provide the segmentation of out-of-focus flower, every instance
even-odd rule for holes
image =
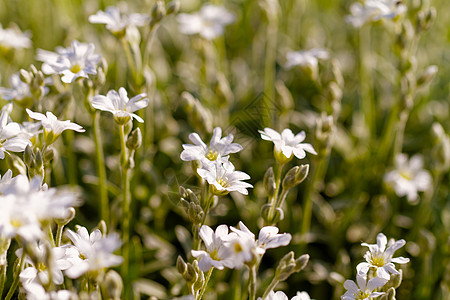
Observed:
[[[7,187],[11,182],[12,178],[12,172],[9,168],[2,177],[0,174],[0,196],[3,192],[2,193],[3,189]]]
[[[304,130],[294,136],[293,132],[289,129],[284,129],[281,134],[270,128],[265,128],[264,131],[259,130],[262,139],[274,142],[274,150],[275,158],[281,163],[285,163],[289,161],[293,158],[293,155],[302,160],[306,155],[306,151],[307,152],[317,155],[317,153],[314,149],[312,145],[308,143],[301,143],[306,137]]]
[[[296,296],[295,296],[290,300],[311,300],[311,299],[308,293],[304,291],[302,292],[297,292]]]
[[[31,143],[27,137],[21,134],[21,129],[18,123],[10,122],[9,117],[10,108],[12,107],[12,104],[6,104],[2,109],[0,117],[0,159],[5,159],[5,153],[8,153],[8,151],[17,152],[23,152],[27,145],[31,145]]]
[[[351,280],[346,280],[344,283],[344,288],[348,291],[343,295],[341,297],[342,300],[370,300],[375,297],[378,297],[386,293],[383,292],[372,292],[377,288],[381,287],[387,283],[387,280],[377,277],[371,279],[367,281],[367,274],[362,273],[358,273],[356,277],[356,283]]]
[[[216,160],[204,165],[200,168],[197,169],[197,173],[210,184],[213,188],[213,193],[217,195],[225,195],[232,191],[236,191],[242,194],[247,195],[248,193],[247,188],[252,188],[253,186],[251,184],[241,181],[250,179],[249,175],[243,172],[239,171],[235,171],[235,167],[232,163],[228,161],[224,161]]]
[[[56,48],[56,53],[40,49],[37,50],[37,60],[44,62],[42,66],[42,71],[46,74],[58,74],[63,75],[61,80],[66,83],[71,83],[80,77],[88,78],[88,74],[97,75],[97,65],[101,59],[101,55],[94,53],[96,47],[91,43],[87,44],[78,42],[77,40],[72,41],[71,47],[65,48],[60,47]]]
[[[395,241],[391,239],[388,244],[386,236],[382,233],[377,234],[377,244],[372,244],[362,243],[362,246],[366,246],[370,248],[369,249],[364,256],[367,262],[363,262],[357,265],[357,271],[362,273],[367,274],[370,269],[375,270],[376,276],[383,279],[388,280],[390,279],[390,274],[398,274],[399,272],[395,269],[395,265],[392,263],[398,263],[403,264],[409,262],[409,259],[401,257],[393,258],[394,252],[400,248],[405,244],[405,240],[401,239],[402,240]]]
[[[205,144],[197,133],[190,133],[189,138],[195,145],[189,144],[183,144],[183,150],[180,156],[183,161],[190,161],[197,160],[202,162],[206,160],[209,161],[214,161],[219,158],[227,160],[229,154],[238,152],[242,150],[242,146],[237,143],[232,143],[234,137],[232,133],[227,136],[222,138],[221,139],[222,131],[220,127],[216,127],[213,131],[213,135],[210,141],[209,147]]]
[[[28,33],[22,33],[20,30],[11,28],[5,29],[4,30],[1,24],[0,25],[0,48],[11,49],[17,49],[30,48],[31,46],[31,41]]]
[[[79,298],[70,291],[66,290],[51,291],[47,292],[42,285],[41,285],[37,283],[33,283],[29,284],[24,286],[24,287],[26,291],[28,300],[66,300],[77,299]]]
[[[210,270],[211,266],[220,270],[226,268],[234,268],[234,263],[230,255],[230,249],[227,244],[229,233],[227,225],[221,225],[217,227],[215,233],[208,225],[203,225],[200,230],[199,234],[203,241],[205,245],[207,251],[201,250],[192,250],[191,252],[192,256],[199,259],[199,267],[203,272]]]
[[[72,241],[73,245],[64,245],[66,252],[66,259],[71,262],[72,266],[66,269],[65,272],[67,276],[74,279],[79,277],[89,271],[97,271],[102,269],[120,265],[124,261],[122,257],[112,254],[116,250],[122,245],[118,234],[110,234],[103,238],[100,230],[96,229],[90,235],[85,227],[79,226],[76,233],[70,230],[67,230],[66,235]]]
[[[242,223],[244,222],[239,222],[239,230],[235,228],[231,227],[231,231],[232,230],[241,236],[244,234],[249,235],[254,242],[255,248],[257,254],[263,255],[267,249],[275,248],[288,245],[290,243],[292,236],[288,233],[278,234],[279,230],[276,226],[267,226],[262,228],[259,233],[258,240],[255,241],[255,235]]]
[[[396,0],[367,0],[362,3],[357,2],[353,3],[350,7],[351,15],[347,16],[346,21],[356,28],[358,28],[369,22],[374,22],[378,21],[382,19],[393,19],[402,14],[406,11],[406,6],[402,4],[402,1]]]
[[[31,98],[32,96],[29,87],[25,82],[21,81],[20,77],[18,73],[14,73],[10,78],[10,84],[11,88],[8,88],[0,87],[0,96],[6,100],[10,101],[13,100],[20,102],[22,101],[26,98]]]
[[[109,91],[106,96],[100,95],[94,96],[90,104],[95,108],[104,111],[111,112],[114,116],[115,121],[119,124],[122,125],[126,124],[131,118],[133,118],[142,123],[144,120],[133,112],[148,106],[149,100],[144,93],[138,95],[130,99],[128,98],[126,88],[121,87],[118,94],[114,89]]]
[[[276,291],[278,292],[271,291],[264,300],[288,300],[288,299],[287,295],[284,292],[280,291]],[[311,300],[308,293],[306,292],[297,292],[297,295],[292,298],[291,300]],[[258,298],[258,300],[263,300],[262,298]]]
[[[314,49],[299,51],[291,51],[286,54],[286,59],[287,61],[285,67],[289,69],[296,66],[301,66],[306,67],[317,68],[319,60],[325,60],[329,58],[329,54],[328,51],[322,48],[312,48]]]
[[[40,113],[34,112],[26,108],[26,110],[30,118],[41,121],[41,123],[44,129],[44,134],[45,140],[48,145],[52,144],[59,136],[63,131],[68,130],[73,130],[79,132],[85,132],[85,130],[79,125],[68,120],[63,121],[59,121],[55,115],[51,112],[46,112],[46,115]]]
[[[126,31],[127,27],[133,26],[143,26],[150,20],[150,16],[146,14],[133,13],[128,15],[121,14],[117,7],[109,6],[111,7],[107,7],[105,11],[100,10],[94,15],[89,16],[89,22],[96,24],[105,24],[107,29],[117,36],[120,37],[124,36]]]
[[[388,172],[384,177],[385,182],[394,187],[395,192],[399,197],[406,196],[408,201],[413,204],[417,203],[418,199],[418,191],[425,191],[431,188],[432,180],[431,176],[428,171],[423,169],[423,158],[419,155],[414,155],[409,161],[406,154],[398,154],[395,159],[395,170]]]
[[[199,12],[191,14],[182,13],[177,15],[177,20],[179,24],[179,28],[180,32],[190,35],[198,34],[206,39],[211,40],[223,34],[225,26],[233,23],[235,19],[235,15],[227,10],[222,6],[217,6],[209,4],[204,4]]]

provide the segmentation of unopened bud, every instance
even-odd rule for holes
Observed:
[[[187,269],[187,265],[181,256],[178,256],[176,263],[176,265],[178,272],[182,275],[184,275],[186,273]]]
[[[306,165],[296,166],[290,169],[285,176],[282,183],[283,189],[288,190],[294,187],[299,184],[306,179],[307,176],[309,171],[309,166],[307,163]]]
[[[203,272],[199,270],[198,271],[198,276],[196,282],[195,282],[193,287],[194,289],[194,291],[199,291],[203,286],[205,282],[205,277]]]
[[[27,84],[30,84],[32,80],[32,77],[29,72],[23,69],[22,68],[19,72],[19,76],[21,81]]]
[[[101,296],[105,297],[105,299],[109,299],[118,300],[120,299],[123,287],[123,282],[121,277],[117,272],[113,270],[109,270],[106,274],[104,279],[101,285],[102,291],[105,294]]]
[[[391,287],[387,292],[387,299],[389,300],[393,300],[397,299],[395,297],[396,293],[395,288]]]
[[[432,66],[427,67],[425,71],[418,77],[416,85],[419,87],[423,86],[430,82],[435,76],[438,70],[438,67],[434,65],[430,65]]]
[[[101,232],[103,237],[106,236],[107,232],[107,226],[105,221],[104,220],[100,220],[96,227],[93,230],[99,229]]]
[[[26,165],[30,168],[31,165],[34,161],[34,155],[33,151],[30,146],[31,145],[27,145],[24,151],[24,161]]]
[[[43,154],[44,162],[48,163],[49,162],[53,160],[55,156],[54,151],[54,149],[52,148],[49,148],[45,149],[45,150]]]
[[[142,144],[142,134],[140,129],[139,127],[132,131],[127,140],[126,144],[127,148],[131,150],[135,150],[139,148]]]
[[[36,166],[38,169],[43,168],[44,163],[41,152],[38,148],[35,155],[35,160]]]
[[[179,11],[180,7],[180,1],[176,0],[168,3],[166,10],[166,15],[175,14]]]
[[[150,25],[153,26],[161,21],[162,19],[166,14],[164,3],[161,1],[157,1],[152,8],[151,13],[151,17],[152,17]]]
[[[426,11],[420,11],[417,13],[416,22],[416,27],[418,32],[428,30],[432,25],[436,17],[436,8],[432,7]]]
[[[183,276],[186,282],[190,283],[194,283],[197,279],[197,273],[193,265],[189,263],[187,265],[187,269]]]
[[[68,210],[68,216],[64,218],[60,219],[55,219],[56,224],[58,224],[60,226],[64,226],[68,224],[71,220],[73,220],[76,214],[76,210],[72,207],[71,206]]]
[[[269,198],[273,198],[274,194],[275,194],[276,186],[273,169],[271,166],[266,172],[264,176],[263,182],[264,186]]]
[[[391,283],[393,288],[395,289],[399,287],[401,285],[402,281],[402,271],[400,268],[399,273],[392,274],[390,278]]]
[[[294,272],[298,272],[304,269],[308,263],[309,261],[310,256],[307,254],[303,254],[305,255],[302,255],[298,258],[295,261],[296,267],[295,265]]]

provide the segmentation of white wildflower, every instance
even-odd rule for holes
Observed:
[[[17,152],[23,152],[27,145],[32,145],[28,138],[20,134],[21,133],[21,129],[18,123],[10,122],[9,117],[9,108],[12,108],[12,104],[6,104],[2,109],[0,117],[0,159],[5,159],[5,153],[8,153],[8,151]]]
[[[404,13],[406,10],[406,6],[402,4],[402,2],[398,0],[367,0],[362,3],[357,2],[353,3],[350,7],[351,15],[347,16],[346,21],[356,28],[360,27],[367,23],[374,22],[378,21],[382,19],[393,19]]]
[[[285,67],[289,69],[296,66],[301,66],[306,67],[317,68],[319,60],[325,60],[329,59],[329,55],[328,51],[322,48],[312,48],[314,49],[299,51],[291,51],[286,54],[286,59],[287,61]]]
[[[308,293],[304,291],[302,292],[297,292],[296,296],[295,296],[290,300],[311,300],[311,299]]]
[[[190,133],[189,138],[193,143],[195,145],[189,144],[183,144],[183,150],[180,156],[183,161],[191,161],[195,160],[202,161],[213,161],[218,159],[219,157],[226,160],[229,154],[238,152],[242,150],[242,146],[237,143],[232,143],[234,137],[233,134],[230,134],[225,137],[221,138],[222,133],[222,129],[220,127],[216,127],[213,131],[213,135],[210,141],[209,147],[205,144],[197,133]]]
[[[211,185],[213,189],[213,193],[217,195],[225,195],[232,191],[236,191],[242,194],[247,195],[248,193],[247,188],[252,188],[253,186],[251,184],[241,181],[250,179],[249,175],[243,172],[239,171],[235,171],[235,168],[231,162],[227,161],[223,162],[219,160],[217,160],[204,165],[200,168],[197,169],[197,173]]]
[[[71,83],[80,77],[88,78],[88,74],[97,75],[97,65],[101,59],[101,55],[94,53],[96,47],[91,43],[88,44],[79,42],[75,40],[71,43],[71,47],[65,48],[57,47],[56,53],[40,49],[37,50],[37,60],[44,62],[42,66],[42,71],[46,74],[58,74],[63,75],[61,80],[66,83]]]
[[[363,273],[358,273],[356,277],[356,283],[351,280],[346,280],[344,283],[344,288],[348,291],[343,295],[341,297],[342,300],[372,300],[372,298],[380,296],[386,294],[383,292],[372,292],[377,288],[384,286],[388,282],[385,279],[377,277],[371,279],[367,281],[367,275]]]
[[[199,12],[191,14],[182,13],[177,15],[177,20],[179,24],[179,30],[183,33],[189,35],[199,34],[201,36],[206,39],[211,40],[223,34],[225,26],[233,23],[235,19],[235,15],[227,10],[222,6],[217,6],[209,4],[204,4]]]
[[[116,250],[122,245],[118,234],[110,234],[103,238],[100,230],[96,229],[90,235],[85,227],[79,226],[76,233],[70,230],[67,230],[66,235],[72,241],[73,245],[64,245],[66,252],[66,258],[71,262],[72,266],[65,270],[67,276],[74,279],[79,277],[89,271],[97,271],[102,269],[120,265],[124,261],[122,257],[112,254]]]
[[[118,35],[120,37],[124,35],[127,28],[137,26],[144,26],[150,19],[149,15],[143,14],[134,13],[127,15],[121,13],[117,7],[109,6],[111,7],[107,7],[105,11],[100,10],[94,15],[89,16],[89,22],[96,24],[105,24],[107,29],[113,33],[114,35]]]
[[[142,123],[144,120],[133,112],[148,106],[149,100],[144,93],[138,95],[130,99],[128,98],[126,88],[120,87],[118,93],[114,90],[109,91],[106,96],[100,95],[94,96],[90,104],[95,108],[104,111],[111,112],[114,116],[115,121],[119,124],[122,125],[126,124],[131,118],[133,118]]]
[[[377,277],[387,280],[391,279],[390,278],[390,274],[398,274],[399,272],[395,269],[395,265],[392,263],[398,263],[403,264],[409,262],[409,259],[401,257],[393,258],[394,252],[400,248],[405,244],[405,240],[401,239],[402,240],[395,241],[391,239],[388,244],[386,236],[382,233],[377,234],[377,244],[372,244],[362,243],[362,246],[366,246],[370,248],[369,249],[364,256],[367,262],[363,262],[357,265],[357,271],[367,274],[370,269],[374,269]]]
[[[306,151],[307,152],[317,155],[317,153],[314,149],[312,145],[308,143],[301,143],[306,137],[304,130],[294,136],[293,132],[289,129],[284,129],[281,134],[270,128],[265,128],[264,131],[259,130],[262,139],[272,141],[274,144],[274,150],[275,158],[281,163],[285,163],[289,161],[293,158],[293,155],[302,160],[306,155]]]
[[[17,49],[30,48],[31,46],[31,41],[28,33],[22,33],[20,30],[11,28],[5,29],[3,29],[1,23],[0,26],[0,50],[1,48],[10,49]]]
[[[9,168],[2,177],[0,174],[0,195],[3,194],[3,189],[7,188],[11,182],[12,180],[12,172]]]
[[[28,102],[24,99],[32,98],[32,97],[28,84],[24,82],[20,79],[20,75],[18,73],[14,73],[10,78],[10,84],[11,88],[8,88],[0,87],[0,96],[9,101],[14,100],[18,102]]]
[[[44,129],[44,134],[45,140],[48,145],[52,144],[59,136],[63,131],[68,130],[73,130],[79,132],[85,132],[85,130],[79,125],[68,120],[64,121],[59,121],[55,115],[51,112],[46,112],[46,115],[40,113],[34,112],[26,108],[26,110],[30,118],[40,121]]]
[[[418,199],[418,191],[425,191],[431,188],[432,179],[428,171],[423,169],[423,158],[419,155],[414,155],[408,162],[408,158],[406,154],[398,154],[395,159],[395,165],[396,169],[387,173],[384,177],[384,181],[393,186],[398,197],[406,196],[408,201],[413,204],[417,203]]]
[[[26,299],[31,300],[66,300],[77,299],[79,298],[70,291],[66,290],[51,291],[47,292],[42,285],[41,285],[37,283],[32,283],[25,286],[24,287],[27,295]]]

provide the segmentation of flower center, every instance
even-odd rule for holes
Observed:
[[[243,251],[243,249],[240,243],[235,243],[234,246],[234,251],[237,253],[239,253]]]
[[[217,181],[222,187],[227,188],[229,185],[228,180],[227,178],[224,178],[220,179]]]
[[[411,181],[413,177],[411,173],[407,171],[401,171],[400,174],[401,177],[409,181]]]
[[[370,293],[367,291],[358,291],[358,292],[354,294],[355,298],[355,300],[359,300],[366,299],[370,296]]]
[[[215,250],[213,250],[210,254],[211,259],[216,260],[220,260],[219,256],[218,258],[218,252],[216,248]]]
[[[87,260],[87,257],[85,256],[81,253],[80,252],[79,257],[83,260]]]
[[[206,156],[207,159],[211,161],[213,161],[217,159],[218,155],[218,153],[216,151],[210,150],[208,154]]]
[[[385,264],[384,257],[381,255],[372,255],[371,260],[372,261],[370,261],[373,266],[379,267],[383,267]]]
[[[13,227],[18,228],[20,228],[22,226],[22,222],[18,219],[11,219],[10,223]]]
[[[76,74],[82,70],[82,69],[79,64],[74,64],[76,65],[73,65],[70,69],[71,72],[75,74]]]
[[[37,264],[36,269],[41,272],[45,271],[47,268],[45,264],[41,262]]]

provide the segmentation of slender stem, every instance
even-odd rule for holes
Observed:
[[[109,212],[109,208],[106,179],[106,173],[102,141],[100,126],[100,112],[96,111],[95,113],[91,114],[92,118],[92,124],[94,132],[95,149],[96,153],[97,166],[97,170],[99,181],[99,192],[101,207],[101,219],[103,219],[107,225],[110,225]]]
[[[11,298],[14,294],[18,286],[19,282],[19,275],[21,272],[25,259],[25,252],[24,250],[22,256],[20,259],[18,269],[15,273],[14,279],[8,292],[6,298],[5,296],[5,300],[10,300]]]
[[[7,264],[5,260],[5,264],[3,264],[0,268],[0,298],[2,297],[3,293],[4,285],[6,280],[6,276]]]
[[[135,63],[132,56],[128,43],[125,37],[124,37],[120,39],[121,41],[125,52],[128,65],[132,74],[132,78],[135,79],[137,78],[136,68]]]
[[[199,295],[196,299],[198,300],[202,299],[204,293],[206,289],[206,288],[211,276],[214,269],[214,267],[211,267],[209,271],[208,272],[207,276],[204,283]]]
[[[122,275],[125,281],[127,281],[129,260],[129,240],[130,232],[129,234],[130,226],[130,206],[131,202],[130,195],[130,185],[129,178],[130,172],[129,172],[127,152],[125,141],[124,125],[120,125],[121,158],[120,156],[122,176],[122,237],[123,243],[122,251],[122,255],[124,259],[122,266]]]
[[[49,241],[52,247],[55,247],[56,245],[54,239],[52,230],[51,225],[52,224],[48,224],[47,227],[47,232],[49,239]]]
[[[275,84],[275,66],[277,38],[277,31],[278,29],[276,12],[267,11],[268,19],[266,42],[266,49],[264,67],[264,95],[263,101],[264,105],[263,109],[267,110],[263,117],[263,123],[266,127],[271,125],[272,121],[273,115],[272,115],[274,108],[273,104],[275,100],[275,92],[274,88]]]
[[[402,152],[403,141],[404,139],[404,133],[409,114],[409,109],[404,109],[400,114],[400,118],[397,124],[397,133],[395,137],[394,149],[393,154],[393,159],[395,159],[396,155]]]
[[[249,267],[249,300],[255,300],[256,298],[256,293],[257,275],[257,268],[256,264]]]
[[[193,235],[194,237],[193,246],[193,250],[198,250],[200,247],[200,242],[199,231],[201,227],[205,224],[208,212],[211,205],[211,202],[214,196],[211,192],[211,189],[208,185],[207,192],[203,194],[204,199],[203,201],[204,205],[203,209],[204,213],[201,223],[199,224],[197,230],[195,227],[193,231]],[[194,226],[198,226],[195,223]],[[205,189],[206,191],[206,186]]]
[[[63,231],[64,225],[57,224],[59,225],[57,225],[56,242],[56,247],[59,247],[61,243]]]
[[[266,299],[270,292],[275,288],[279,281],[274,278],[270,284],[265,291],[262,297],[262,299]]]
[[[278,197],[279,191],[281,184],[281,177],[284,164],[277,163],[275,166],[276,170],[275,171],[275,180],[276,186],[273,198],[271,200],[271,206],[269,212],[269,222],[267,222],[272,224],[265,224],[268,225],[273,225],[273,220],[274,214],[276,207],[277,202],[278,204]]]

